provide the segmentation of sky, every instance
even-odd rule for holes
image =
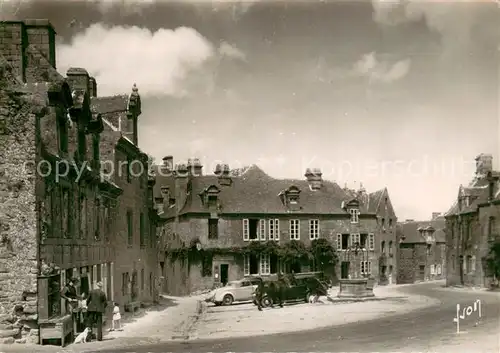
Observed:
[[[49,18],[58,33],[57,68],[62,74],[70,67],[84,67],[97,79],[98,95],[128,94],[135,82],[141,95],[143,111],[139,119],[139,146],[158,161],[167,155],[173,155],[175,164],[192,157],[201,158],[206,173],[211,173],[217,163],[227,163],[233,168],[256,164],[273,177],[302,179],[306,168],[321,168],[324,178],[356,189],[362,183],[368,192],[387,187],[399,219],[429,219],[432,212],[446,212],[457,196],[459,184],[468,184],[474,173],[474,158],[480,153],[494,154],[495,166],[500,170],[499,77],[499,12],[495,1],[347,1],[274,1],[240,2],[218,1],[98,1],[3,0],[0,4],[3,18]]]

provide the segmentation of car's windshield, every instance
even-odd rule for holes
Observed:
[[[239,282],[234,281],[232,282],[228,282],[226,285],[226,287],[237,287],[241,286],[241,283]]]

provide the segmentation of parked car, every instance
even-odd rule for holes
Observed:
[[[254,278],[248,277],[240,280],[232,281],[228,282],[225,286],[218,288],[214,290],[209,294],[205,300],[207,302],[213,302],[216,306],[225,305],[230,305],[235,302],[239,302],[252,301],[253,294],[260,280],[259,278]]]
[[[329,286],[326,282],[321,280],[322,276],[322,272],[312,272],[308,273],[298,273],[288,278],[288,285],[283,287],[283,302],[293,302],[302,301],[307,303],[310,295],[326,295]],[[271,307],[276,299],[276,293],[271,293],[274,287],[269,285],[272,282],[276,283],[278,280],[277,276],[269,276],[271,277],[261,279],[264,281],[264,292],[261,298],[261,303],[262,307]],[[257,301],[255,292],[252,299],[255,305],[257,305]]]

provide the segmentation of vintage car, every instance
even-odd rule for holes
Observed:
[[[224,305],[230,305],[235,302],[239,302],[252,301],[254,291],[261,279],[257,278],[248,277],[240,280],[232,281],[228,282],[225,286],[218,288],[209,293],[205,301],[213,303],[217,306]]]
[[[299,273],[292,275],[284,275],[287,277],[286,282],[287,284],[282,288],[283,292],[283,302],[295,302],[299,301],[308,302],[310,295],[326,295],[329,285],[323,278],[323,274],[320,272],[309,272],[305,273]],[[278,277],[273,275],[262,279],[264,283],[264,292],[261,298],[261,307],[272,307],[276,300],[277,300],[275,291],[276,286],[271,285],[271,283],[278,284]],[[252,300],[255,305],[257,305],[257,299],[254,291]]]

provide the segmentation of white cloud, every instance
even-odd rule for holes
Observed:
[[[401,60],[391,64],[385,61],[379,61],[376,56],[376,52],[372,52],[362,56],[362,57],[354,66],[354,73],[358,75],[368,77],[371,82],[379,82],[390,83],[401,79],[407,75],[410,69],[411,61],[410,59]]]
[[[443,0],[439,1],[427,0],[372,0],[372,4],[374,9],[373,18],[377,23],[394,26],[404,23],[413,22],[423,20],[427,23],[428,28],[439,33],[442,37],[442,44],[445,53],[466,48],[468,43],[471,39],[471,34],[474,26],[479,23],[485,26],[484,16],[488,16],[488,12],[495,11],[494,0],[480,0],[476,1],[466,0]],[[488,3],[494,6],[484,6]]]
[[[192,28],[180,27],[173,30],[161,29],[153,33],[147,29],[135,27],[116,27],[108,28],[96,23],[75,37],[70,45],[59,45],[58,50],[58,70],[64,74],[69,67],[84,67],[96,78],[98,85],[98,91],[101,95],[126,93],[131,85],[136,81],[141,94],[162,95],[182,95],[186,93],[183,83],[190,74],[200,69],[215,53],[213,46],[208,40]]]
[[[230,58],[242,60],[242,61],[246,61],[246,55],[240,50],[234,46],[228,43],[223,41],[220,45],[219,48],[219,52],[221,56],[225,56]]]

